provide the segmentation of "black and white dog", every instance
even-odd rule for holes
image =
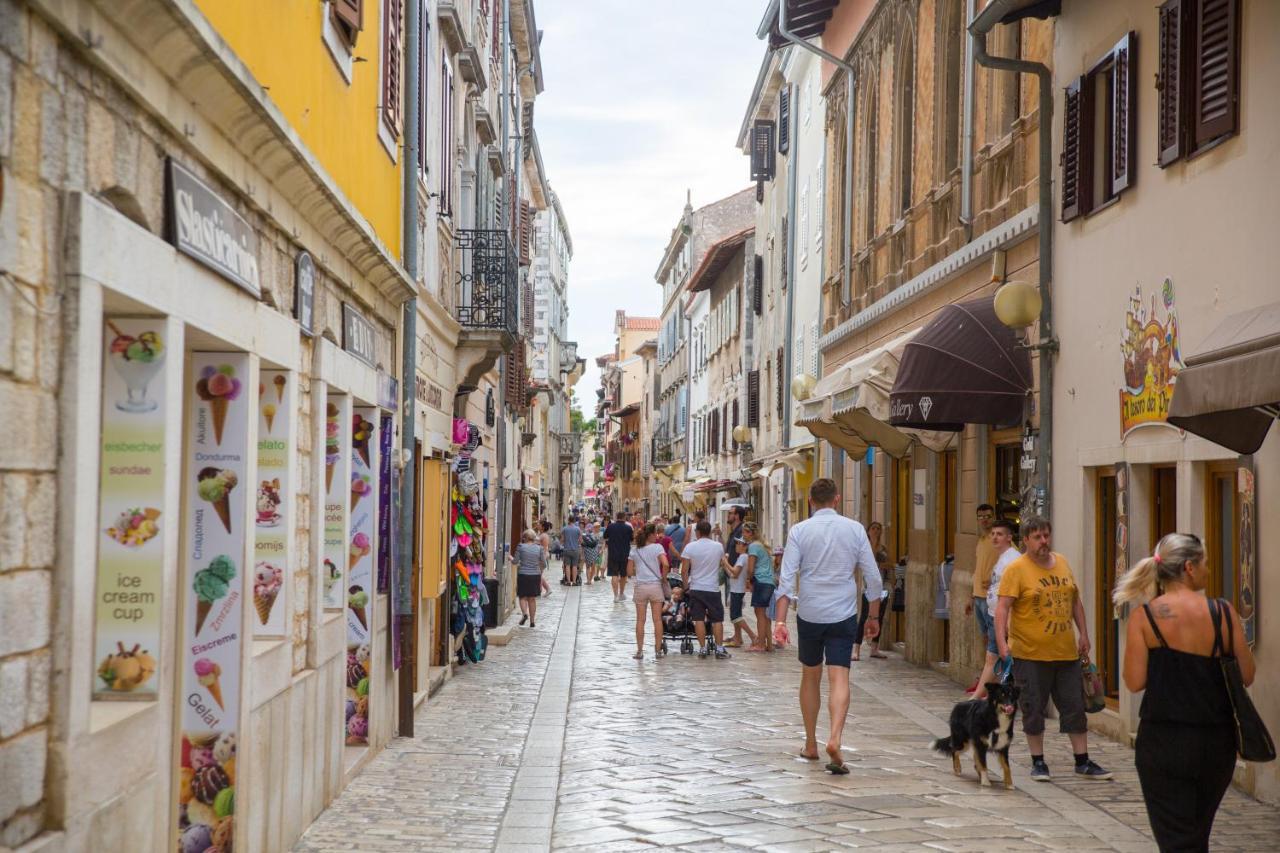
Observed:
[[[955,775],[961,775],[960,756],[967,746],[972,745],[975,768],[982,786],[989,787],[987,757],[990,752],[997,753],[1004,776],[1004,788],[1012,789],[1012,780],[1008,757],[1020,689],[1014,684],[990,683],[986,685],[987,698],[962,702],[955,705],[950,716],[951,736],[937,739],[931,744],[934,750],[952,757]]]

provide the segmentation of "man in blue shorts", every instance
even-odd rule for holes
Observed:
[[[816,725],[821,699],[822,666],[827,666],[830,730],[826,751],[830,759],[825,768],[833,774],[848,774],[841,750],[841,739],[850,703],[849,672],[857,626],[857,585],[854,571],[861,572],[868,600],[880,600],[883,581],[863,525],[836,512],[840,497],[834,481],[826,477],[814,481],[809,492],[812,517],[791,527],[784,550],[776,608],[775,639],[780,645],[789,642],[786,618],[791,600],[796,597],[797,581],[802,592],[797,608],[798,657],[803,667],[799,699],[805,728],[805,745],[799,756],[818,761]],[[881,632],[878,616],[867,616],[864,635],[871,640]]]

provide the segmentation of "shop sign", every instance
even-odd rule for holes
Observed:
[[[295,266],[294,315],[298,322],[301,330],[307,337],[312,337],[314,328],[314,297],[316,268],[311,254],[304,250],[297,255]]]
[[[376,425],[377,411],[372,408],[358,407],[353,410],[351,422],[350,539],[347,557],[346,615],[347,641],[344,737],[346,745],[366,745],[368,740],[370,689],[372,673],[372,640],[375,595],[374,580],[376,526],[379,515],[378,484],[376,479],[378,446]]]
[[[343,572],[348,554],[347,528],[348,504],[350,494],[346,460],[349,455],[350,441],[349,425],[345,413],[350,411],[346,396],[331,395],[326,403],[325,424],[325,498],[323,538],[322,600],[325,610],[340,610],[344,601]]]
[[[377,372],[377,383],[378,407],[393,412],[398,411],[399,389],[398,381],[388,373],[380,369]]]
[[[375,330],[371,323],[357,310],[348,303],[343,303],[343,348],[372,367],[375,363]]]
[[[167,195],[168,233],[170,242],[180,251],[238,285],[256,297],[260,297],[260,281],[257,255],[258,239],[250,225],[219,195],[171,157],[167,162],[168,191]]]
[[[1256,593],[1258,574],[1257,555],[1256,472],[1253,455],[1239,457],[1237,471],[1237,492],[1240,509],[1239,520],[1240,576],[1238,598],[1238,610],[1247,643],[1252,647],[1257,643],[1257,602]]]
[[[1120,404],[1122,440],[1138,427],[1153,425],[1167,425],[1167,416],[1178,374],[1184,365],[1180,354],[1179,333],[1172,282],[1166,278],[1161,293],[1163,312],[1157,311],[1156,296],[1152,293],[1148,309],[1144,304],[1141,286],[1130,296],[1121,348],[1123,359],[1124,383],[1120,391]]]
[[[191,359],[193,374],[186,397],[188,457],[183,469],[186,511],[180,594],[185,604],[180,634],[180,751],[177,777],[178,824],[174,829],[181,849],[195,849],[215,838],[233,837],[239,711],[241,703],[241,657],[244,609],[247,502],[251,493],[246,484],[249,457],[248,432],[252,398],[243,384],[249,374],[249,356],[241,353],[193,353]]]
[[[291,450],[291,417],[294,396],[289,371],[264,370],[259,373],[258,408],[257,483],[255,502],[254,570],[252,595],[256,618],[253,623],[254,637],[286,637],[287,596],[284,592],[290,564],[290,539],[287,522],[287,511],[292,495],[288,464]]]
[[[106,319],[104,332],[97,577],[95,612],[95,699],[155,700],[162,626],[161,607],[164,552],[165,404],[167,344],[163,319]]]
[[[443,411],[443,389],[419,373],[415,377],[415,399],[422,404]]]

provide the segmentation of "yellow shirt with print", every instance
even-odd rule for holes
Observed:
[[[973,598],[986,598],[990,581],[994,566],[998,559],[999,555],[995,550],[989,531],[979,537],[976,549],[975,566],[973,577]]]
[[[1009,643],[1013,657],[1026,660],[1053,661],[1075,660],[1079,654],[1073,625],[1074,608],[1078,592],[1069,564],[1061,554],[1053,553],[1054,565],[1048,569],[1042,568],[1028,554],[1018,558],[1006,566],[1000,582],[999,596],[1013,598],[1009,619]]]

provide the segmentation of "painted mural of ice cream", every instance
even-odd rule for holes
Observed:
[[[369,476],[359,474],[353,471],[351,483],[351,510],[354,511],[361,499],[371,494],[373,490]]]
[[[326,494],[331,491],[334,470],[340,456],[339,420],[340,408],[336,403],[328,403],[326,407],[325,440],[325,450]]]
[[[258,561],[255,565],[255,571],[253,599],[256,610],[262,625],[267,625],[273,605],[282,587],[283,572],[281,568],[265,561]]]
[[[137,337],[124,333],[108,319],[107,325],[114,335],[110,348],[110,362],[118,375],[124,380],[127,390],[126,399],[115,403],[120,412],[139,413],[152,411],[158,406],[155,401],[147,397],[147,386],[160,370],[164,360],[164,346],[159,334],[153,331],[142,332]]]
[[[237,486],[238,478],[233,470],[204,467],[197,474],[198,487],[197,491],[200,498],[212,504],[227,532],[232,533],[232,526],[229,503],[229,493]]]
[[[220,683],[220,677],[222,673],[220,665],[207,658],[199,658],[194,663],[194,671],[200,684],[207,690],[221,708],[225,710]]]
[[[354,568],[360,560],[371,552],[371,542],[369,536],[363,532],[358,532],[353,537],[350,544],[349,553],[349,570]]]
[[[236,575],[236,567],[231,558],[225,555],[218,555],[207,567],[196,572],[193,581],[193,589],[197,598],[195,635],[199,634],[214,603],[227,595],[230,583]]]
[[[215,367],[211,365],[203,368],[200,379],[196,383],[195,390],[201,400],[209,403],[214,429],[215,443],[220,445],[230,402],[237,399],[241,390],[241,382],[235,375],[235,368],[230,365],[222,365]]]
[[[353,585],[349,588],[348,601],[348,606],[355,616],[364,630],[368,632],[367,613],[367,607],[369,600],[369,596],[360,585]]]

